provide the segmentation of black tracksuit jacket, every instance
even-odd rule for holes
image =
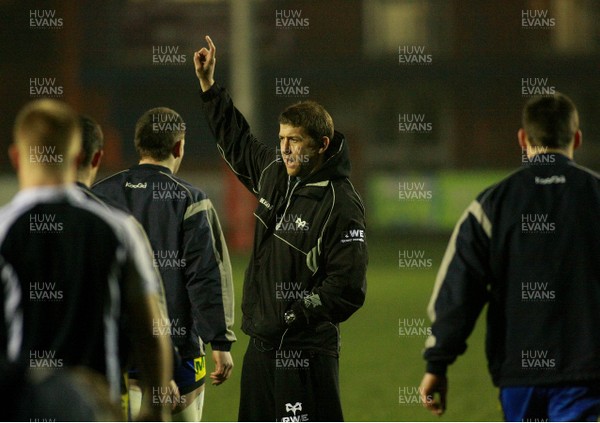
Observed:
[[[429,373],[444,374],[447,366],[465,351],[467,339],[483,306],[488,302],[486,349],[490,371],[494,384],[501,387],[529,385],[574,384],[600,380],[600,198],[600,179],[598,175],[576,164],[563,155],[546,153],[535,156],[522,168],[495,185],[483,191],[465,212],[455,228],[439,271],[429,311],[434,325],[424,353]]]
[[[242,307],[243,317],[242,328],[245,333],[279,348],[310,350],[336,356],[339,352],[339,323],[347,319],[364,304],[366,291],[367,246],[365,235],[365,220],[363,203],[349,180],[350,166],[346,141],[340,133],[336,133],[329,147],[333,153],[320,169],[302,180],[290,179],[275,146],[270,147],[258,141],[253,135],[246,120],[234,106],[228,92],[216,84],[209,90],[201,94],[204,110],[208,123],[216,138],[221,155],[244,186],[257,197],[255,236],[252,255],[245,277]],[[289,327],[285,324],[284,313],[291,308],[299,318]]]

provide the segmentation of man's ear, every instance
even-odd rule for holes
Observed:
[[[92,168],[98,168],[100,164],[104,153],[103,150],[100,150],[95,153],[94,154],[92,158],[91,163]]]
[[[517,133],[519,145],[522,151],[528,151],[527,135],[524,129],[520,128]]]
[[[178,141],[173,145],[172,152],[173,157],[177,159],[178,158],[183,156],[184,148],[184,141],[183,139]]]
[[[19,158],[20,160],[18,148],[14,143],[9,146],[8,153],[10,161],[12,165],[16,172],[20,171],[19,170]]]
[[[330,144],[330,140],[329,137],[325,136],[323,136],[321,140],[321,146],[318,151],[319,154],[323,154],[328,148]]]
[[[84,160],[84,154],[85,154],[83,150],[82,150],[76,155],[75,160],[76,169],[79,170]]]
[[[582,144],[583,140],[582,138],[582,134],[581,130],[577,130],[577,131],[574,136],[573,150],[575,150],[579,148]]]

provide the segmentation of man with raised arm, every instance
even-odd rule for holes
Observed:
[[[366,292],[367,250],[363,202],[350,181],[350,166],[348,144],[341,133],[334,131],[333,119],[319,103],[308,101],[292,105],[282,112],[279,119],[279,147],[265,145],[254,137],[246,120],[235,107],[227,91],[214,82],[216,49],[211,39],[206,36],[207,46],[194,54],[195,71],[200,83],[204,111],[222,157],[245,187],[258,198],[253,252],[246,274],[243,293],[243,331],[251,337],[243,363],[239,421],[343,421],[339,387],[340,323],[347,319],[363,305]]]

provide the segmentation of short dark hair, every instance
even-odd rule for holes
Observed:
[[[315,142],[320,143],[321,139],[325,136],[332,140],[334,133],[334,126],[332,118],[323,106],[314,101],[304,101],[289,106],[279,115],[279,123],[303,128]]]
[[[55,154],[64,154],[72,148],[74,143],[79,150],[81,143],[81,129],[77,115],[70,106],[61,101],[53,99],[40,99],[27,103],[20,111],[15,119],[14,130],[14,137],[15,143],[33,146],[55,146]]]
[[[92,118],[86,115],[80,115],[79,119],[82,130],[82,154],[83,156],[79,167],[86,167],[90,165],[94,154],[103,149],[104,143],[104,138],[102,130],[99,124]]]
[[[155,160],[161,161],[166,159],[170,156],[173,146],[185,137],[185,124],[181,116],[173,110],[165,107],[158,107],[147,111],[141,116],[137,122],[135,130],[135,146],[140,157],[150,157]]]
[[[567,147],[577,131],[579,126],[579,122],[578,113],[575,105],[571,99],[564,94],[556,92],[555,95],[534,97],[527,102],[523,110],[522,121],[523,127],[530,142],[534,145],[543,146],[553,148],[563,148]]]

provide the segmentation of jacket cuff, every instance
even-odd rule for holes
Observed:
[[[427,361],[426,371],[427,373],[431,373],[440,376],[446,376],[447,369],[448,365],[448,363],[444,362],[435,362],[429,361],[428,363]]]
[[[231,350],[232,342],[213,342],[215,341],[211,342],[211,347],[213,351],[224,351],[228,352]]]
[[[217,97],[222,89],[218,84],[219,83],[215,82],[208,91],[203,92],[201,89],[199,89],[200,95],[201,100],[204,102],[208,102]]]

